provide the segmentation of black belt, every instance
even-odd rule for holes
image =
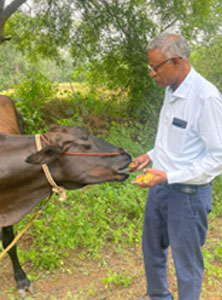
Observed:
[[[170,184],[164,183],[163,185],[168,188],[171,189],[181,192],[191,195],[195,194],[197,191],[199,187],[203,187],[207,185],[207,184],[200,185],[184,184]]]

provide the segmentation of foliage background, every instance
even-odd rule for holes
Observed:
[[[152,147],[154,141],[158,117],[164,93],[148,76],[146,47],[150,39],[159,32],[164,30],[180,32],[189,40],[192,48],[192,65],[204,76],[211,81],[222,91],[221,21],[222,1],[206,0],[174,0],[165,1],[159,0],[147,1],[143,0],[107,1],[103,0],[85,1],[36,1],[30,10],[24,9],[18,11],[8,20],[5,30],[8,35],[12,36],[12,40],[2,45],[0,49],[0,91],[11,96],[24,117],[25,125],[25,133],[33,133],[45,131],[53,124],[86,126],[93,133],[129,151],[134,158]],[[70,255],[70,250],[78,248],[82,250],[82,255],[92,255],[97,259],[100,255],[100,251],[105,245],[110,244],[123,248],[140,243],[145,200],[147,191],[134,187],[130,183],[135,175],[131,175],[130,179],[121,184],[116,183],[104,184],[70,192],[66,203],[58,203],[56,198],[48,205],[40,219],[35,222],[31,230],[32,246],[28,252],[20,250],[19,254],[23,261],[30,260],[35,268],[41,268],[53,271],[56,267],[61,266],[65,257]],[[207,270],[215,277],[221,276],[221,270],[211,268],[214,260],[222,260],[222,245],[218,243],[205,251]],[[210,218],[221,218],[222,212],[221,176],[214,181],[214,207]],[[21,229],[32,214],[17,224],[17,230]]]

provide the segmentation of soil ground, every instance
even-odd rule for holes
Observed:
[[[28,262],[22,265],[27,273],[32,277],[36,292],[34,296],[30,296],[26,299],[45,300],[115,300],[135,300],[145,292],[145,278],[142,258],[141,247],[130,248],[126,249],[118,249],[115,245],[111,245],[101,252],[101,258],[96,260],[91,257],[83,258],[80,251],[73,251],[69,258],[64,258],[64,264],[53,273],[45,271],[36,275],[36,271],[32,271],[32,266]],[[15,300],[20,299],[15,288],[15,283],[12,274],[11,264],[9,259],[6,255],[0,263],[0,300]],[[222,288],[221,279],[215,277],[208,271],[205,275],[201,296],[201,300],[222,300]],[[207,243],[205,247],[209,250],[217,240],[221,240],[222,236],[222,219],[211,219]],[[169,256],[169,281],[170,289],[177,300],[177,287],[175,273],[170,251]],[[222,267],[221,261],[214,261],[215,267]]]

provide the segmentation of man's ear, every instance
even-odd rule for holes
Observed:
[[[63,151],[59,148],[61,147],[51,146],[46,146],[41,150],[32,154],[26,158],[25,162],[32,164],[37,164],[41,165],[44,164],[48,164],[54,161],[57,157],[63,153]]]

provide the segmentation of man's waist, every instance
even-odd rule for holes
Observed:
[[[181,192],[192,195],[193,194],[195,194],[199,188],[201,188],[207,186],[208,184],[195,185],[191,184],[182,184],[178,183],[172,184],[165,183],[161,184],[165,187],[167,187],[169,189],[175,190]]]

